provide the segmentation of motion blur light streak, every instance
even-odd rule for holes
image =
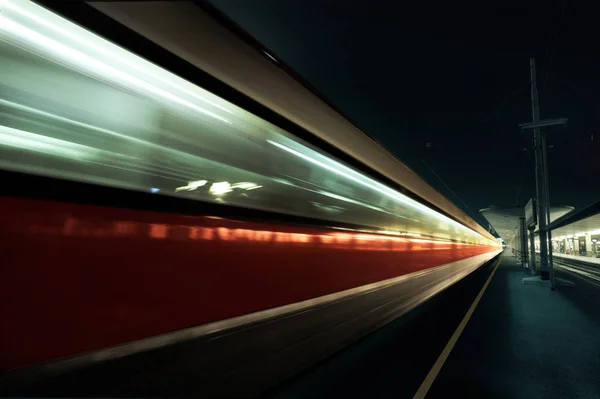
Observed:
[[[175,191],[191,191],[195,190],[200,187],[204,186],[207,182],[206,180],[200,180],[196,181],[192,181],[188,183],[188,185],[176,188]]]
[[[0,104],[7,106],[7,107],[41,116],[70,124],[87,129],[93,130],[102,133],[111,135],[123,139],[134,142],[141,145],[148,146],[165,150],[169,150],[169,149],[141,139],[96,126],[91,124],[85,123],[58,115],[47,112],[20,104],[2,99],[0,97]]]
[[[171,75],[165,74],[163,70],[149,63],[145,63],[133,62],[128,52],[115,46],[106,47],[104,41],[82,29],[78,29],[76,34],[72,33],[73,27],[70,25],[65,26],[65,29],[58,26],[64,23],[62,19],[58,18],[50,12],[34,6],[28,1],[0,0],[0,9],[7,9],[13,11],[50,29],[69,39],[73,40],[83,45],[85,49],[92,49],[107,57],[124,64],[143,74],[147,75],[154,80],[160,81],[197,99],[220,109],[232,115],[232,111],[206,98],[204,94],[194,93],[191,89],[202,92],[206,92],[205,91],[179,78],[175,78]]]
[[[265,51],[262,52],[273,61],[276,63],[278,63],[278,61],[271,55],[267,52]]]
[[[148,224],[126,221],[102,222],[98,220],[77,218],[70,216],[64,219],[63,227],[56,230],[38,229],[35,234],[62,234],[72,237],[86,237],[93,231],[100,235],[107,237],[137,237],[142,231],[147,231],[149,237],[176,240],[218,240],[233,241],[240,240],[267,243],[273,240],[282,243],[320,243],[325,245],[334,244],[339,248],[346,249],[353,249],[355,243],[360,242],[376,243],[376,245],[363,248],[367,250],[397,250],[401,247],[388,247],[387,243],[412,243],[419,244],[426,243],[440,245],[461,245],[457,243],[443,241],[402,237],[400,232],[376,232],[386,235],[368,234],[363,232],[318,234],[289,232],[272,230],[255,230],[246,228],[189,226],[185,225]],[[203,217],[198,219],[222,221],[222,223],[236,223],[236,221],[221,218]],[[188,232],[182,235],[177,234],[177,229],[184,229]]]
[[[154,238],[163,239],[167,237],[168,232],[168,228],[166,225],[160,224],[154,224],[150,225],[150,237]]]
[[[50,38],[56,34],[35,26],[35,19],[26,23],[40,30],[35,33],[10,30],[22,21],[22,15],[12,26],[3,26],[3,36],[9,45],[2,48],[7,61],[3,82],[7,87],[0,102],[9,128],[19,127],[26,134],[40,134],[77,145],[94,146],[99,158],[89,161],[97,167],[76,163],[61,163],[29,154],[25,157],[3,148],[4,166],[10,169],[138,190],[254,208],[365,225],[377,225],[386,230],[411,231],[417,234],[441,233],[440,238],[454,238],[454,231],[442,232],[437,223],[413,210],[400,209],[395,205],[387,207],[387,202],[363,175],[327,157],[265,121],[234,106],[236,126],[229,129],[216,128],[201,119],[182,117],[176,103],[164,103],[163,107],[144,100],[156,97],[133,97],[123,74],[131,70],[101,52],[89,53],[94,48],[73,48],[73,52],[56,54],[54,45],[65,47],[73,44],[71,39],[55,44]],[[341,171],[343,179],[354,178],[343,183],[336,174],[306,168],[290,157],[256,143],[271,138],[283,141]],[[193,189],[193,185],[181,185],[181,181],[193,182],[198,169],[218,183],[208,190]],[[96,37],[104,52],[114,47],[118,59],[146,65],[146,61]],[[108,68],[89,71],[81,59],[70,60],[80,53],[86,53],[97,62],[113,63]],[[255,190],[267,184],[271,186],[259,196],[223,196],[231,190]],[[230,157],[231,147],[250,155],[236,166],[237,160]],[[69,22],[52,14],[51,18],[63,31],[71,29]],[[475,243],[484,243],[486,239],[472,232],[462,239]],[[64,97],[52,95],[66,87],[71,89]],[[166,79],[179,79],[167,71],[159,70]],[[330,201],[316,198],[313,194],[325,195]],[[112,71],[122,68],[122,75],[115,76]],[[54,79],[41,78],[44,70]],[[228,187],[223,182],[242,181]],[[272,182],[283,183],[288,187],[276,187]],[[294,181],[279,179],[284,174]],[[218,102],[227,103],[208,92]],[[340,206],[339,201],[356,206]],[[80,93],[88,93],[84,102]],[[82,29],[73,26],[73,33]],[[38,6],[27,3],[32,10]],[[203,132],[200,136],[188,132]],[[12,16],[10,9],[5,16]]]
[[[394,231],[390,231],[380,230],[382,231],[378,231],[378,233],[383,234],[393,235],[397,235],[398,236],[402,234],[399,232]]]
[[[231,186],[233,188],[240,188],[246,190],[250,190],[262,187],[254,183],[248,182],[242,182],[240,183],[236,183]]]
[[[272,140],[266,140],[271,144],[277,147],[319,166],[349,179],[369,188],[377,191],[391,198],[402,202],[416,208],[437,218],[445,222],[451,223],[458,227],[471,233],[475,233],[472,230],[461,224],[447,217],[436,212],[413,200],[376,182],[361,175],[354,176],[339,169],[339,166],[341,166],[346,169],[343,165],[330,166],[324,162],[319,161],[307,155]]]
[[[0,16],[0,29],[9,31],[14,34],[23,39],[35,49],[43,48],[52,54],[60,62],[91,75],[103,78],[108,77],[114,82],[125,88],[131,88],[131,85],[137,86],[143,92],[149,92],[184,106],[193,110],[212,117],[230,125],[230,121],[216,114],[144,81],[101,62],[87,55],[41,35],[12,21]]]
[[[0,143],[9,146],[63,157],[81,159],[88,159],[101,152],[96,149],[73,143],[12,128],[0,125]]]
[[[206,98],[206,94],[211,95],[202,89],[197,87],[182,79],[165,73],[162,69],[148,62],[140,63],[138,59],[132,59],[130,53],[112,44],[107,45],[106,41],[100,39],[96,36],[84,30],[67,23],[62,19],[29,1],[1,0],[0,7],[4,13],[8,10],[17,13],[26,18],[46,27],[67,38],[81,44],[86,51],[95,50],[103,56],[111,58],[131,68],[155,81],[160,81],[199,100],[231,114],[231,110]],[[192,89],[201,93],[194,93]]]
[[[0,267],[0,371],[69,356],[320,297],[496,251],[498,243],[415,176],[384,173],[395,165],[406,172],[403,164],[389,158],[380,171],[353,149],[327,145],[327,127],[318,122],[334,110],[315,108],[313,125],[287,118],[293,123],[274,125],[287,116],[275,107],[260,116],[247,111],[261,99],[251,94],[237,105],[224,99],[237,89],[208,69],[213,94],[31,2],[0,0],[0,166],[6,195],[0,197],[0,240],[2,259]],[[259,53],[260,65],[237,63],[236,68],[251,71],[266,84],[288,75],[272,72],[276,66]],[[195,44],[205,41],[228,49],[231,37],[207,23],[207,35],[195,37]],[[112,3],[115,7],[179,7],[174,3],[160,2],[147,5]],[[290,99],[301,98],[310,109],[310,99],[289,83]],[[357,133],[338,114],[333,117],[342,132]],[[217,59],[218,47],[206,52],[201,45],[198,56]],[[382,175],[398,185],[391,188],[370,177]],[[235,50],[228,60],[244,59],[248,52]],[[444,287],[454,276],[441,274],[436,280]],[[185,77],[194,72],[179,70],[175,62],[170,67]],[[353,143],[374,144],[355,135]],[[418,201],[439,205],[439,213]],[[466,223],[471,229],[445,216],[440,211]],[[347,160],[347,164],[327,153],[327,149]],[[140,53],[154,57],[151,45]],[[372,147],[369,156],[387,154]],[[302,134],[313,135],[317,140],[302,140]]]
[[[317,190],[316,192],[323,195],[343,201],[355,204],[362,206],[369,206],[360,202],[343,196],[328,192],[321,190]],[[375,210],[379,210],[381,209],[375,208]]]
[[[118,71],[118,62],[102,55],[113,47],[119,60],[127,59],[130,64],[146,65],[150,63],[96,37],[103,51],[82,57],[95,47],[65,50],[73,40],[58,43],[45,36],[46,31],[35,32],[22,28],[17,22],[2,28],[8,44],[19,42],[18,48],[28,48],[31,55],[25,55],[8,46],[10,64],[6,78],[9,88],[12,82],[21,82],[26,88],[15,87],[15,92],[8,91],[0,103],[10,109],[8,122],[17,125],[22,123],[14,109],[42,118],[50,129],[29,123],[29,131],[38,130],[46,135],[57,135],[77,143],[102,146],[102,159],[94,160],[98,168],[86,170],[88,174],[82,176],[81,165],[49,164],[44,160],[31,157],[13,161],[10,167],[32,173],[37,163],[41,173],[136,189],[146,192],[153,187],[161,187],[161,194],[192,197],[197,199],[313,217],[315,208],[322,218],[365,225],[374,224],[386,230],[410,231],[419,234],[437,234],[442,238],[451,239],[458,238],[474,243],[486,243],[487,239],[456,222],[451,223],[454,228],[468,233],[463,236],[439,223],[451,220],[322,154],[262,120],[231,104],[229,108],[236,110],[234,127],[223,130],[195,117],[186,119],[174,105],[184,104],[156,85],[165,80],[174,81],[179,78],[161,69],[161,80],[144,80],[146,75],[139,73],[137,78],[126,65]],[[39,85],[26,86],[36,79],[44,68],[65,84],[88,95],[97,104],[77,101],[77,93],[47,101],[48,93],[58,89],[45,80]],[[274,181],[283,183],[280,174],[290,175],[295,183],[284,187],[271,187],[260,196],[223,196],[235,189],[254,190]],[[289,156],[256,144],[255,139],[277,145],[295,156],[306,153],[303,158],[323,170],[307,169]],[[198,169],[215,180],[208,192],[174,182],[193,181]],[[133,90],[152,99],[162,94],[162,107],[130,95],[132,84]],[[231,147],[238,151],[247,151],[249,156],[236,166],[237,160],[230,157]],[[71,30],[69,22],[52,15],[60,31]],[[311,193],[356,206],[348,206],[317,198]],[[11,97],[29,99],[27,105],[11,101]],[[388,204],[388,198],[403,204],[401,209],[397,204]],[[126,105],[132,112],[121,112],[121,104]],[[235,187],[228,181],[242,181]],[[56,64],[71,66],[61,70]],[[41,103],[39,107],[29,106],[33,102]],[[211,94],[217,102],[226,102]],[[72,125],[66,131],[62,123]],[[73,26],[73,33],[82,29]],[[32,55],[41,58],[37,63]],[[94,107],[100,106],[95,116]],[[85,134],[79,128],[89,129]],[[17,70],[25,71],[21,77]],[[28,20],[35,28],[35,21]],[[152,66],[154,73],[159,67]],[[277,201],[269,200],[276,195]],[[65,115],[56,115],[62,110]],[[25,97],[18,90],[25,91]],[[84,74],[76,74],[73,69]]]

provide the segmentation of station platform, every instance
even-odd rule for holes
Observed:
[[[324,397],[339,396],[385,398],[391,397],[440,398],[454,397],[503,398],[600,398],[600,311],[600,286],[590,280],[569,274],[560,276],[575,282],[575,286],[557,288],[555,292],[544,286],[523,285],[521,279],[530,275],[528,270],[518,266],[515,257],[507,253],[494,264],[484,267],[435,298],[352,346],[327,360],[272,396],[279,398]],[[455,338],[465,315],[489,279],[489,284],[463,330],[453,347],[447,343]]]
[[[554,252],[553,257],[566,260],[572,260],[580,262],[598,265],[600,266],[600,258],[593,257],[587,256],[573,255],[559,254],[555,253]]]

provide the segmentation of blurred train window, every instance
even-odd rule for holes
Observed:
[[[432,237],[472,243],[492,243],[487,238],[345,165],[276,126],[32,3],[6,1],[2,3],[0,18],[0,167],[4,169],[173,196],[361,225],[387,234]]]

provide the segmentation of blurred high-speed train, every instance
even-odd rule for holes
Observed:
[[[189,2],[142,2],[72,3],[1,0],[0,7],[0,165],[1,173],[0,370],[16,369],[71,356],[99,353],[104,349],[183,331],[196,338],[314,309],[406,281],[413,281],[413,295],[383,316],[365,323],[344,340],[359,336],[440,291],[491,258],[501,249],[496,239],[300,81],[283,64],[208,5]],[[368,308],[349,312],[336,325],[372,311],[382,304],[374,299]],[[118,351],[89,359],[105,359]],[[146,346],[166,345],[167,339]]]

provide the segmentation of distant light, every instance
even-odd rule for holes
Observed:
[[[335,206],[323,204],[315,201],[310,201],[311,204],[317,208],[325,211],[331,213],[340,213],[346,211],[346,208]]]
[[[336,194],[328,192],[321,190],[317,190],[316,192],[329,197],[347,202],[359,205],[363,205],[363,204],[355,200]]]
[[[277,63],[279,62],[271,55],[266,51],[264,51],[262,52],[272,60]]]
[[[238,188],[246,190],[251,190],[256,189],[262,187],[261,185],[257,185],[256,183],[248,182],[239,182],[241,183],[236,183],[231,186],[231,188]]]
[[[151,193],[157,193],[161,190],[158,188],[153,187],[150,189]]]
[[[195,190],[200,187],[204,186],[207,182],[207,180],[198,180],[196,181],[190,181],[186,186],[182,186],[175,189],[176,192],[181,191],[191,191]]]
[[[246,189],[252,187],[253,187],[257,184],[249,182],[239,182],[241,183],[236,183],[232,185],[232,188],[239,188]]]
[[[400,232],[394,231],[382,230],[380,230],[376,232],[380,234],[393,235],[400,236],[401,234]]]
[[[231,192],[232,190],[230,183],[226,182],[216,182],[218,183],[213,183],[209,190],[210,193],[214,195],[222,195],[226,193]]]
[[[403,234],[403,235],[411,237],[421,237],[421,234],[419,233],[411,233],[407,232]]]

